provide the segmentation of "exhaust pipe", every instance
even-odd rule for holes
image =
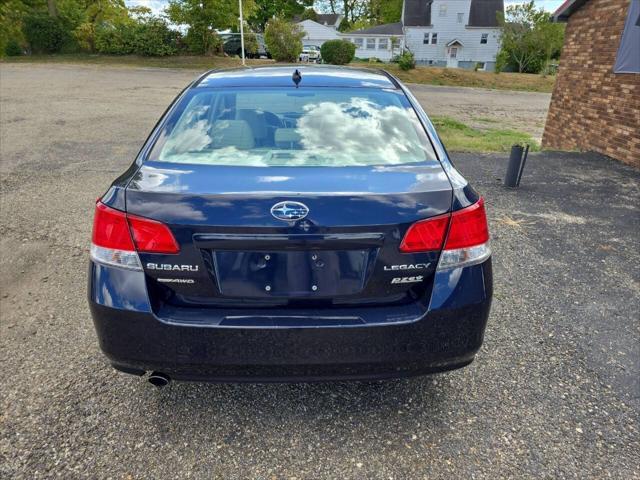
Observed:
[[[154,371],[149,375],[148,380],[150,383],[160,389],[166,386],[171,382],[170,377],[163,373]]]

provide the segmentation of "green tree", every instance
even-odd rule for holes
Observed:
[[[318,3],[322,10],[327,10],[335,14],[340,14],[344,16],[344,18],[340,26],[340,30],[349,29],[357,21],[367,17],[369,4],[369,0],[322,0]]]
[[[559,57],[564,39],[564,25],[551,22],[551,15],[541,9],[536,9],[533,0],[528,3],[508,6],[505,14],[500,14],[498,19],[502,28],[501,47],[497,60],[499,70],[510,67],[520,72],[537,73],[541,71],[544,65],[554,58]]]
[[[104,46],[106,37],[112,36],[112,40],[117,44],[116,38],[122,35],[125,30],[137,21],[130,14],[152,13],[144,7],[132,7],[131,10],[127,8],[123,0],[58,0],[58,7],[61,15],[66,21],[80,49],[88,51],[101,50],[96,47],[98,31],[100,31],[102,46]]]
[[[274,17],[280,17],[290,20],[297,15],[303,15],[305,12],[305,8],[312,7],[314,0],[257,0],[255,9],[252,15],[248,19],[249,25],[256,31],[264,31],[267,22]]]
[[[316,5],[323,11],[341,14],[345,17],[339,27],[341,31],[350,31],[386,23],[391,23],[400,22],[402,11],[403,0],[319,0]]]
[[[301,20],[308,20],[317,21],[318,19],[318,14],[314,8],[306,8],[302,14],[301,15]]]
[[[28,16],[24,19],[23,30],[25,36],[33,52],[38,53],[52,53],[59,52],[68,39],[68,34],[59,18],[40,13],[36,13]]]
[[[239,28],[239,9],[237,0],[169,0],[169,4],[165,11],[170,21],[178,25],[184,25],[189,28],[185,40],[193,53],[212,53],[219,45],[219,40],[215,32],[220,29]],[[256,7],[255,0],[243,0],[243,16],[248,19],[253,13]]]
[[[22,47],[26,46],[26,40],[23,33],[22,28],[23,19],[34,9],[26,2],[19,0],[7,0],[0,3],[0,55],[3,55],[7,46],[10,42],[17,44]]]
[[[374,24],[378,24],[395,23],[401,20],[403,1],[401,0],[369,0],[367,10],[367,14],[370,20]]]
[[[133,41],[133,52],[139,55],[150,56],[165,56],[177,54],[177,41],[179,36],[178,32],[170,29],[167,23],[164,19],[154,16],[149,16],[135,25],[135,33]]]
[[[274,18],[267,23],[264,36],[267,49],[272,56],[277,61],[292,62],[296,62],[298,59],[303,47],[302,41],[305,33],[299,25],[287,21],[281,18]]]

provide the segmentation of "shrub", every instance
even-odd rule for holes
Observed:
[[[303,47],[302,40],[304,36],[304,32],[299,25],[291,23],[279,18],[274,18],[267,23],[264,36],[267,48],[272,57],[277,61],[292,62],[296,62],[298,59]]]
[[[170,29],[164,19],[153,17],[143,21],[122,23],[115,25],[103,25],[95,31],[95,49],[100,53],[120,55],[134,54],[146,56],[165,56],[177,54],[178,39],[179,33]]]
[[[178,34],[169,28],[166,22],[160,18],[152,18],[137,25],[133,37],[133,52],[139,55],[150,56],[167,56],[177,54],[177,42]]]
[[[136,36],[135,25],[131,24],[119,24],[117,25],[103,25],[96,29],[95,36],[95,49],[100,53],[122,55],[130,54],[134,53],[135,38]]]
[[[12,38],[7,41],[4,52],[8,56],[19,56],[23,54],[23,50],[18,41],[17,40]]]
[[[336,65],[344,65],[349,63],[355,59],[356,46],[352,42],[345,40],[331,40],[324,43],[321,47],[321,54],[323,62]]]
[[[259,45],[257,37],[255,33],[246,33],[244,36],[245,55],[250,56],[257,56],[259,49]]]
[[[216,55],[222,54],[223,50],[223,42],[221,37],[214,31],[198,26],[199,27],[190,27],[186,34],[182,39],[187,48],[188,52],[193,54]]]
[[[67,33],[60,19],[43,14],[37,14],[26,17],[24,21],[23,28],[24,34],[33,52],[38,53],[52,53],[59,52],[64,44],[69,40]]]
[[[400,68],[405,71],[411,70],[416,68],[416,63],[415,58],[413,53],[407,50],[401,54],[398,58],[398,64]]]

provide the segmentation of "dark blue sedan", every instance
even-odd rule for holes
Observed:
[[[429,119],[410,92],[394,77],[382,71],[315,66],[282,66],[207,72],[178,95],[151,134],[131,167],[113,183],[96,205],[89,272],[89,302],[101,348],[115,369],[140,376],[150,371],[149,381],[161,387],[172,379],[206,381],[304,381],[346,379],[377,379],[422,374],[459,368],[471,363],[482,342],[492,297],[492,273],[488,231],[483,200],[453,166]]]

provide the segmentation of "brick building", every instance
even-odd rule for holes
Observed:
[[[553,93],[542,142],[547,149],[595,151],[640,168],[640,0],[567,0],[554,14],[556,21],[567,21],[566,33],[557,80]]]

